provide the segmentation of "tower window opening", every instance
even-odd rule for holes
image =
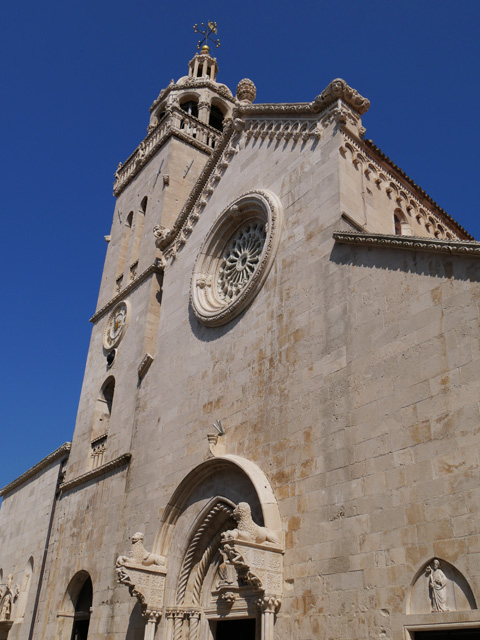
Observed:
[[[224,130],[223,129],[223,124],[224,116],[221,110],[215,105],[211,105],[209,120],[209,125],[220,131]]]
[[[198,105],[195,101],[191,100],[185,102],[180,105],[181,109],[188,114],[198,118]]]

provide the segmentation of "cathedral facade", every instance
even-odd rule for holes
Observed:
[[[253,81],[241,80],[235,94],[217,80],[218,65],[206,46],[189,63],[188,74],[164,88],[152,105],[146,137],[114,174],[116,203],[96,312],[73,439],[0,491],[0,638],[12,640],[372,640],[466,640],[480,637],[479,391],[480,369],[480,245],[366,137],[361,119],[370,103],[342,79],[334,80],[310,103],[256,104]]]

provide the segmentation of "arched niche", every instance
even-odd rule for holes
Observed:
[[[58,622],[56,639],[60,640],[87,640],[93,596],[93,586],[91,578],[87,571],[81,570],[72,578],[66,590],[62,603],[61,611],[57,615]]]
[[[447,611],[468,611],[478,608],[472,591],[465,577],[456,567],[447,561],[439,558],[432,558],[419,569],[413,579],[407,597],[406,614],[441,613]]]

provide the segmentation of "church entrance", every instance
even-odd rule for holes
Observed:
[[[215,640],[255,640],[256,635],[256,621],[253,617],[249,619],[227,620],[220,620],[215,623],[214,636]]]
[[[475,629],[456,629],[432,631],[415,632],[414,636],[414,640],[479,640],[480,636],[480,628]]]

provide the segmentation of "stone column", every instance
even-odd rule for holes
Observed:
[[[207,76],[208,74],[208,60],[209,59],[205,58],[203,63],[202,76]]]
[[[197,78],[198,71],[199,61],[197,56],[195,56],[193,73],[193,77]]]
[[[165,640],[173,640],[174,628],[175,610],[173,609],[167,609],[166,614],[167,621],[165,635]]]
[[[193,610],[189,612],[190,623],[188,640],[197,640],[198,632],[198,628],[200,616],[200,612]]]
[[[173,640],[182,640],[183,630],[184,612],[180,610],[176,610],[174,616],[175,616],[174,623],[174,633]]]
[[[145,629],[144,640],[155,640],[155,635],[157,624],[161,617],[161,613],[154,611],[147,610],[144,615],[147,617],[147,621]]]
[[[275,614],[280,605],[280,600],[273,596],[265,596],[257,603],[261,610],[261,640],[274,640],[274,628]]]

